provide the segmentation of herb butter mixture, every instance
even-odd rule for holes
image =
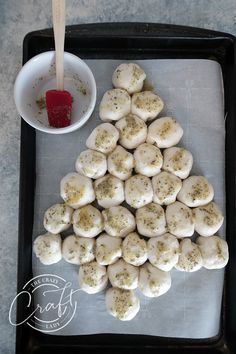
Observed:
[[[61,179],[60,190],[62,202],[51,206],[45,212],[43,222],[46,233],[38,236],[34,241],[33,250],[39,261],[48,266],[63,260],[78,267],[78,278],[80,289],[89,294],[105,291],[105,302],[108,313],[120,321],[130,321],[138,314],[140,307],[137,289],[145,296],[155,299],[163,295],[171,288],[171,272],[173,268],[181,272],[193,273],[202,268],[213,270],[225,267],[229,258],[228,243],[217,234],[223,223],[224,217],[218,205],[214,201],[214,188],[204,176],[190,175],[194,160],[191,152],[178,145],[183,135],[183,129],[175,118],[160,115],[165,105],[156,89],[147,83],[145,71],[137,63],[122,63],[115,70],[112,77],[113,88],[104,93],[99,108],[99,113],[102,123],[92,130],[86,142],[87,149],[80,153],[75,163],[75,172],[71,172]],[[40,98],[37,103],[39,107],[45,103]]]

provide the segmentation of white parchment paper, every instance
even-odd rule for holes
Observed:
[[[225,208],[224,151],[224,111],[222,77],[220,66],[216,62],[205,60],[141,60],[136,62],[143,67],[147,75],[148,81],[165,102],[165,108],[161,116],[172,115],[179,121],[184,130],[184,136],[179,144],[192,152],[194,159],[192,174],[202,174],[207,177],[214,187],[215,193],[215,199],[224,213]],[[81,291],[75,294],[78,305],[76,313],[72,321],[65,327],[53,335],[77,335],[101,333],[143,334],[168,337],[201,338],[207,338],[217,335],[219,327],[224,271],[220,270],[209,271],[204,268],[195,273],[183,273],[176,270],[171,270],[172,286],[168,293],[158,298],[150,299],[137,292],[141,300],[141,310],[134,320],[127,322],[122,322],[113,318],[106,312],[104,292],[94,295],[89,295]],[[98,115],[98,106],[104,92],[111,87],[111,77],[115,67],[121,62],[116,60],[86,60],[93,72],[97,83],[98,96],[96,108],[92,116],[85,126],[73,133],[56,136],[37,132],[37,151],[35,213],[33,239],[38,235],[44,233],[43,224],[43,214],[46,208],[55,203],[60,201],[59,188],[61,178],[69,172],[74,171],[74,163],[79,153],[86,149],[85,142],[92,129],[101,122]],[[56,274],[71,282],[74,289],[79,288],[77,279],[78,267],[62,261],[52,266],[43,266],[33,254],[33,272],[35,276],[44,273]],[[218,234],[224,237],[224,225]],[[44,298],[36,300],[43,302]]]

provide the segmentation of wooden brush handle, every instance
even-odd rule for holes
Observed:
[[[53,25],[55,45],[56,57],[56,72],[57,86],[57,90],[63,90],[64,88],[64,51],[65,29],[65,0],[52,0]]]

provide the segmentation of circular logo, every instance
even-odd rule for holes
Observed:
[[[26,323],[32,328],[44,333],[55,332],[67,326],[73,318],[75,314],[77,306],[77,301],[74,300],[73,296],[79,289],[74,290],[71,286],[72,284],[61,277],[53,274],[42,274],[33,278],[25,284],[20,293],[18,293],[12,302],[9,313],[9,320],[12,325],[17,326]],[[18,320],[16,324],[12,319],[13,315],[13,309],[17,302],[21,301],[25,307],[25,318]]]

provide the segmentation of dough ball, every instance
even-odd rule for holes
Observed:
[[[114,237],[110,236],[105,233],[102,233],[96,240],[96,259],[99,264],[103,265],[107,265],[115,263],[122,255],[122,239],[118,237]]]
[[[153,191],[151,181],[148,177],[140,174],[138,174],[131,177],[127,180],[125,182],[125,199],[127,204],[134,208],[139,208],[143,206],[152,202],[153,196]]]
[[[177,264],[179,256],[179,243],[176,237],[168,233],[157,237],[152,238],[148,240],[148,258],[151,264],[163,271],[169,271]]]
[[[85,176],[80,175],[75,172],[73,173],[69,173],[61,180],[60,189],[60,195],[67,205],[75,209],[81,207],[94,201],[95,197],[94,191],[91,179]]]
[[[66,261],[70,263],[80,265],[93,261],[95,258],[95,240],[93,239],[85,238],[73,235],[70,235],[65,238],[62,244],[62,255],[65,260]]]
[[[158,236],[166,232],[166,222],[164,210],[160,205],[154,203],[150,203],[142,207],[136,211],[136,220],[138,232],[142,235],[148,237],[153,237]]]
[[[136,115],[140,117],[144,121],[151,120],[157,117],[157,116],[162,110],[164,106],[162,99],[151,91],[144,91],[142,92],[136,93],[132,96],[131,107],[131,112]]]
[[[134,152],[135,170],[138,173],[151,177],[159,173],[161,169],[163,163],[163,159],[162,154],[158,147],[155,146],[147,143],[142,143],[144,144],[139,145]]]
[[[143,86],[144,81],[146,77],[146,75],[142,68],[138,65],[133,63],[123,63],[118,66],[115,70],[112,77],[112,82],[115,88],[122,88],[126,90],[129,94],[132,94],[141,91]]]
[[[118,121],[115,125],[119,132],[119,143],[124,147],[128,149],[132,149],[136,148],[140,144],[145,142],[147,135],[147,126],[143,120],[136,116],[132,114],[129,114]]]
[[[104,208],[109,208],[113,206],[116,206],[120,204],[124,201],[124,182],[119,179],[109,174],[105,175],[105,176],[98,179],[94,182],[95,194],[99,205]]]
[[[212,185],[208,182],[206,178],[202,176],[191,176],[189,177],[183,181],[183,185],[177,197],[178,200],[190,207],[196,207],[205,205],[212,201],[212,200],[214,196],[214,191]]]
[[[227,242],[219,237],[215,235],[216,236],[204,237],[198,237],[196,241],[200,249],[203,260],[203,266],[208,269],[219,269],[225,267],[228,262],[229,258],[229,254]]]
[[[153,122],[152,122],[148,128],[147,141],[148,143],[153,144],[155,143],[159,148],[168,148],[178,144],[183,134],[183,130],[179,124],[176,120],[170,117],[164,117],[162,118],[157,119]]]
[[[129,290],[137,288],[138,284],[139,272],[139,268],[127,263],[122,258],[115,263],[111,265],[109,265],[107,269],[108,275],[108,277],[113,287]]]
[[[194,219],[193,215],[192,210],[182,203],[177,201],[172,204],[167,206],[166,211],[166,215],[167,227],[170,233],[180,238],[193,236],[194,230]]]
[[[86,144],[86,146],[90,149],[94,150],[107,154],[111,152],[115,149],[117,142],[119,138],[119,133],[118,131],[112,124],[108,123],[103,123],[99,125],[91,132],[91,133],[87,139]]]
[[[45,211],[43,223],[44,227],[48,232],[53,234],[57,234],[68,229],[70,227],[73,210],[73,209],[68,206],[65,204],[54,204]]]
[[[101,212],[96,208],[91,205],[87,205],[81,208],[80,208],[74,212],[72,219],[73,227],[75,234],[80,236],[85,237],[91,238],[97,236],[103,229],[103,220]]]
[[[129,178],[131,176],[133,167],[134,167],[134,161],[133,156],[130,152],[126,151],[123,147],[118,145],[112,153],[108,156],[108,161],[107,159],[108,165],[108,172],[116,177],[122,179],[120,180],[125,180]]]
[[[198,234],[202,236],[209,236],[213,235],[219,230],[223,223],[224,219],[224,218],[219,208],[216,203],[212,202],[208,203],[210,204],[193,209],[193,212],[195,220],[195,229]]]
[[[33,250],[37,258],[39,258],[40,262],[45,265],[50,265],[56,263],[60,261],[62,257],[61,246],[61,236],[58,234],[56,234],[47,233],[43,235],[39,235],[34,241],[33,246]]]
[[[118,88],[117,89],[113,89],[109,90],[104,94],[99,107],[99,115],[102,121],[116,121],[118,120],[129,113],[130,113],[131,107],[131,99],[129,95],[125,90]]]
[[[159,269],[158,269],[148,262],[145,263],[145,264],[140,267],[139,288],[144,295],[148,297],[158,297],[162,295],[168,291],[170,289],[171,285],[171,277],[169,272],[165,272]]]
[[[179,178],[172,174],[164,171],[162,172],[152,178],[153,194],[154,192],[153,201],[156,203],[162,205],[168,205],[176,201],[177,194],[178,194],[182,186],[182,182]]]
[[[89,294],[94,294],[100,292],[106,288],[108,283],[108,278],[105,266],[99,265],[96,261],[92,261],[92,262],[81,265],[79,269],[79,284],[82,290]]]
[[[88,149],[82,152],[81,152],[76,161],[75,167],[77,172],[82,175],[84,175],[90,178],[96,179],[101,177],[104,176],[107,170],[107,164],[106,157],[103,153],[93,150]]]
[[[167,171],[172,173],[178,177],[182,179],[184,179],[188,177],[192,168],[193,163],[193,159],[192,154],[188,151],[182,148],[178,147],[170,147],[172,148],[165,149],[163,153],[164,158],[163,169]]]
[[[178,263],[175,266],[175,268],[181,271],[188,272],[193,272],[198,270],[202,267],[203,263],[203,260],[201,255],[200,248],[193,242],[188,238],[184,239],[180,242],[180,251]]]
[[[147,258],[147,245],[145,240],[140,238],[138,234],[134,232],[128,235],[124,240],[122,245],[123,257],[123,258],[126,262],[135,266],[139,266],[146,262]]]
[[[104,220],[104,229],[110,236],[121,237],[125,237],[126,235],[134,230],[136,226],[135,219],[132,213],[126,208],[122,206],[117,206],[104,210],[102,213]]]
[[[127,321],[131,320],[136,316],[139,311],[140,307],[140,302],[139,300],[133,291],[116,288],[112,287],[106,291],[106,307],[109,314],[122,321]]]

